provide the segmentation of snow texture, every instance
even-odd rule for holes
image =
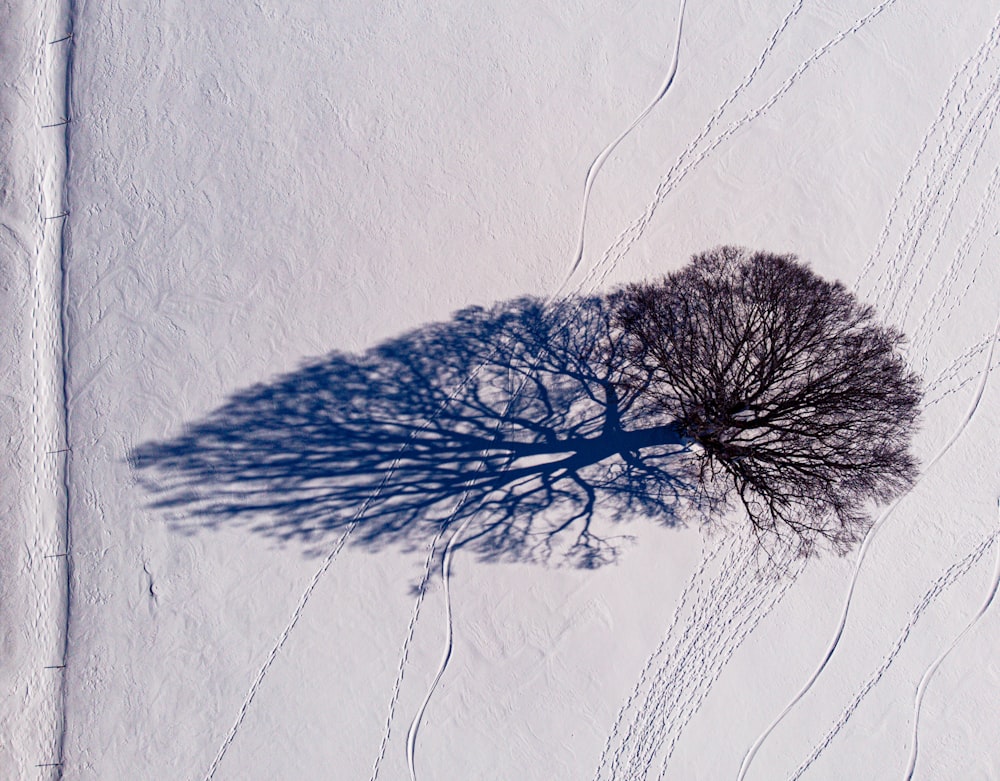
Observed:
[[[1000,689],[998,401],[1000,16],[986,0],[952,6],[927,0],[498,3],[259,2],[0,0],[0,288],[3,460],[0,484],[0,776],[6,779],[673,779],[1000,778]],[[503,460],[492,449],[543,423],[521,414],[548,405],[550,434],[587,433],[595,406],[550,383],[559,357],[528,339],[527,301],[543,302],[569,336],[587,334],[579,298],[680,267],[694,253],[725,243],[798,255],[823,276],[842,280],[908,336],[908,359],[925,379],[916,486],[885,509],[853,555],[790,562],[782,575],[760,571],[738,515],[707,529],[692,515],[657,514],[612,458],[587,472],[559,471],[556,451]],[[572,558],[583,521],[601,556]],[[349,441],[335,435],[379,414],[382,424]]]

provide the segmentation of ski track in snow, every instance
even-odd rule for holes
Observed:
[[[875,10],[823,46],[799,67],[780,89],[758,110],[746,116],[718,138],[689,165],[683,170],[681,178],[706,159],[710,153],[736,132],[760,116],[783,96],[806,69],[838,43],[861,28],[897,0],[885,0]],[[703,129],[674,165],[673,171],[702,140],[707,137],[715,123],[725,110],[751,82],[760,70],[781,34],[802,8],[804,0],[799,0],[784,18],[762,53],[757,63],[745,79],[719,107]],[[363,510],[347,528],[345,535],[334,547],[306,588],[288,624],[279,636],[262,669],[266,673],[284,644],[319,581],[362,518]],[[593,274],[588,274],[570,295],[578,294],[590,280],[590,291],[597,288],[638,237],[634,224],[623,232],[612,246],[618,252],[613,264],[609,264],[610,252],[606,253],[601,263],[606,269],[597,281],[593,281]],[[236,723],[225,739],[205,781],[211,778],[232,742],[250,704],[262,682],[263,676],[258,673],[242,706]],[[454,389],[417,434],[430,425],[489,361],[489,356]],[[401,447],[385,478],[366,502],[366,507],[379,495],[391,478],[396,464],[408,447],[408,443]],[[673,187],[661,192],[658,188],[654,207],[649,209],[642,225],[643,230],[653,213]],[[551,303],[559,298],[561,290],[572,275],[572,270],[558,290],[547,298],[546,303]],[[633,237],[626,248],[620,248],[623,237]],[[571,268],[579,266],[580,258],[574,257]],[[665,82],[666,87],[673,82],[672,74]],[[581,246],[585,229],[581,225]],[[657,102],[663,97],[664,91],[662,87]],[[586,215],[586,201],[581,212]],[[589,197],[589,190],[585,190],[585,198]],[[498,352],[497,348],[491,352],[491,356]],[[648,114],[648,109],[639,119]]]
[[[594,182],[605,162],[620,144],[653,110],[666,95],[672,85],[678,71],[681,38],[686,0],[680,0],[677,24],[673,47],[673,56],[666,77],[657,94],[632,123],[601,151],[593,161],[588,169],[585,181],[577,246],[568,272],[559,288],[561,291],[579,267],[583,259],[587,216],[590,197]]]
[[[955,649],[961,641],[978,623],[989,609],[1000,586],[1000,545],[998,551],[993,573],[983,604],[966,626],[927,669],[921,678],[915,694],[913,706],[913,724],[911,740],[911,749],[905,774],[906,781],[910,781],[915,771],[919,749],[919,721],[921,708],[924,696],[932,678],[940,666]],[[989,539],[990,544],[994,541],[1000,530],[997,530]],[[1000,501],[997,508],[1000,509]]]
[[[447,518],[441,522],[429,550],[403,647],[378,755],[373,766],[371,781],[376,781],[389,741],[397,703],[406,669],[409,652],[421,606],[426,595],[436,551],[441,538],[467,503],[471,492],[467,488]],[[415,736],[427,705],[450,659],[453,642],[453,630],[450,594],[450,561],[459,538],[474,514],[470,513],[449,539],[442,562],[442,574],[446,613],[446,641],[442,662],[408,731],[406,746],[407,759],[411,777],[415,777]],[[498,437],[511,405],[524,386],[523,381],[505,409],[495,430],[494,438]],[[472,483],[486,464],[486,452],[468,484]]]
[[[830,745],[836,736],[844,727],[862,702],[879,682],[898,656],[920,618],[941,594],[974,566],[995,541],[998,534],[995,530],[963,558],[949,566],[945,572],[931,584],[912,611],[908,621],[890,650],[874,673],[870,676],[809,756],[803,761],[788,781],[797,781],[812,765]]]
[[[465,529],[474,516],[470,514],[456,530],[448,541],[442,563],[442,579],[446,612],[446,637],[441,662],[420,706],[412,721],[407,735],[406,746],[407,762],[411,781],[416,781],[415,751],[418,732],[426,709],[450,661],[453,650],[454,631],[450,590],[450,581],[451,561],[457,545]]]
[[[815,51],[811,57],[804,61],[771,97],[757,108],[747,114],[714,140],[709,146],[690,162],[685,163],[686,158],[696,146],[697,142],[688,147],[663,179],[654,199],[643,216],[622,233],[602,260],[591,272],[588,278],[598,278],[595,287],[603,282],[624,255],[641,235],[662,199],[716,147],[748,123],[763,114],[784,94],[793,86],[795,82],[810,66],[827,53],[833,46],[859,30],[893,4],[894,0],[889,0],[879,5],[849,28],[841,32]],[[905,265],[894,263],[887,270],[887,283],[891,288],[900,284],[906,270]],[[920,156],[932,135],[929,131],[923,142],[917,159],[908,171],[900,188],[901,192],[905,190],[907,182],[914,172]],[[919,214],[929,215],[930,208],[926,206],[927,198],[925,194],[922,199],[924,207],[915,212]],[[953,156],[952,164],[947,170],[947,175],[951,175],[957,164],[958,156]],[[932,129],[938,125],[950,101],[948,100]],[[962,102],[952,117],[952,125],[961,113]],[[884,232],[886,239],[889,234],[888,225],[892,219],[891,211]],[[980,57],[976,72],[977,78],[985,57]],[[612,764],[612,777],[617,777],[618,764]],[[797,5],[785,20],[784,25],[797,11]],[[664,760],[664,771],[672,749],[671,747]],[[991,53],[993,46],[984,46],[985,54]],[[718,111],[708,125],[712,125],[722,111]],[[769,45],[769,50],[774,44],[777,32]],[[966,90],[964,98],[971,90],[971,85]],[[976,114],[975,120],[982,115],[981,111]],[[876,251],[872,256],[876,258],[880,252]],[[639,772],[639,768],[632,768],[632,772]],[[961,72],[968,68],[968,62]],[[708,134],[704,132],[699,140]],[[884,244],[885,239],[880,239],[880,243]],[[960,152],[965,146],[959,146]],[[689,714],[684,719],[691,719]],[[921,225],[927,224],[925,219]]]
[[[1000,318],[998,318],[993,335],[993,343],[989,349],[985,366],[981,374],[979,384],[967,411],[951,436],[921,471],[911,488],[893,502],[870,528],[862,542],[848,587],[839,621],[833,637],[818,667],[800,690],[750,747],[745,755],[737,776],[737,781],[743,781],[755,756],[767,738],[801,699],[806,695],[832,658],[838,646],[845,627],[861,568],[869,547],[881,528],[899,505],[920,483],[933,466],[953,447],[975,415],[986,389],[996,340],[1000,332]]]
[[[381,764],[384,759],[391,734],[391,729],[408,659],[410,645],[414,636],[415,628],[431,574],[434,557],[439,543],[445,529],[442,525],[433,540],[427,555],[421,580],[406,634],[389,705],[388,712],[378,753],[372,768],[371,781],[376,781],[380,772]]]
[[[568,272],[557,290],[547,299],[548,304],[558,297],[578,268],[583,259],[586,221],[590,195],[596,177],[608,158],[618,146],[643,120],[667,94],[675,79],[679,64],[680,48],[686,0],[680,0],[676,30],[671,61],[663,83],[657,95],[626,129],[601,151],[588,169],[582,202],[580,227],[577,247]],[[411,781],[416,781],[416,768],[415,764],[416,742],[423,716],[432,697],[450,662],[453,649],[454,632],[450,586],[451,561],[458,542],[475,513],[470,513],[449,540],[442,562],[442,576],[446,615],[446,634],[442,659],[425,696],[412,721],[407,734],[406,747],[407,764]],[[514,404],[543,358],[540,353],[535,359],[506,404],[495,434],[498,437],[503,423]],[[458,511],[457,507],[441,530],[448,527]],[[486,465],[485,452],[477,472]],[[464,504],[468,496],[467,491],[460,500],[459,507]]]
[[[855,284],[855,290],[879,257],[890,235],[893,218],[932,138],[953,104],[953,96],[961,78],[975,62],[976,66],[951,114],[951,120],[930,163],[921,191],[912,209],[890,262],[884,264],[875,285],[879,292],[874,297],[877,301],[889,295],[888,311],[892,309],[905,284],[910,288],[899,318],[901,326],[923,280],[931,258],[936,251],[948,226],[955,203],[991,129],[1000,105],[995,98],[1000,77],[995,76],[968,122],[961,126],[957,140],[949,144],[965,105],[981,78],[984,63],[996,46],[1000,22],[999,16],[986,40],[974,56],[965,61],[951,82],[941,108],[927,132],[896,193],[877,245]],[[843,631],[860,567],[870,541],[898,504],[898,499],[872,527],[862,544],[837,631],[824,659],[806,685],[751,747],[744,759],[738,778],[744,777],[754,756],[766,738],[811,687],[833,655]],[[927,387],[929,391],[954,378],[988,345],[989,352],[971,408],[950,440],[923,469],[924,474],[952,446],[971,419],[980,400],[993,363],[992,354],[997,335],[995,330],[993,335],[959,357]],[[914,280],[908,272],[925,228],[936,215],[935,207],[959,165],[967,143],[984,117],[978,141],[962,171],[928,253]],[[895,648],[834,726],[799,769],[796,778],[822,753],[896,657],[916,619],[941,590],[942,585],[922,600]],[[932,296],[932,302],[940,301],[939,310],[964,264],[969,248],[980,230],[996,193],[996,175],[995,171],[984,202],[967,229],[955,257]],[[925,350],[933,334],[940,330],[941,322],[932,333],[927,324],[934,322],[926,311],[918,326],[924,331],[920,344]],[[951,299],[951,308],[956,307],[971,289],[978,263],[970,280],[959,294]],[[924,409],[958,388],[951,388],[939,397],[925,402]],[[968,570],[956,566],[955,578]],[[972,381],[974,375],[960,382],[959,388]]]
[[[499,345],[465,378],[461,381],[422,426],[400,448],[384,477],[324,560],[304,591],[288,623],[276,642],[254,680],[242,705],[236,721],[224,740],[204,780],[210,781],[233,741],[264,678],[297,622],[316,586],[362,519],[368,507],[381,493],[389,483],[400,460],[414,438],[428,428],[434,421],[490,361],[499,350]],[[614,150],[641,122],[666,94],[674,80],[678,66],[680,37],[686,0],[681,0],[674,53],[668,74],[657,96],[626,130],[621,134],[598,155],[588,171],[581,214],[580,232],[577,249],[569,271],[560,287],[546,298],[546,306],[556,300],[582,259],[589,195],[598,172]],[[427,582],[425,577],[421,583],[403,651],[404,667],[409,641],[412,637],[414,624]],[[373,770],[372,780],[376,777],[385,749],[389,727],[388,723]],[[398,681],[391,698],[389,721],[390,725],[398,694]],[[432,555],[440,535],[440,531],[431,548]],[[517,396],[513,396],[508,403],[508,409],[514,402]],[[522,389],[530,374],[530,370],[521,384]],[[542,360],[541,355],[536,358],[535,366]]]

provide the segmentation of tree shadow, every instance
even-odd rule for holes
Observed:
[[[637,514],[668,524],[677,523],[679,503],[688,492],[686,447],[669,420],[647,406],[642,390],[621,382],[625,353],[604,300],[593,296],[550,305],[530,297],[460,312],[447,322],[430,324],[357,355],[332,353],[270,383],[251,386],[175,438],[139,445],[129,458],[156,507],[168,509],[172,526],[187,533],[232,523],[319,554],[350,527],[351,542],[375,549],[391,544],[410,549],[425,545],[445,527],[468,521],[461,543],[485,560],[564,561],[591,568],[614,560],[621,539],[597,532],[595,526]]]

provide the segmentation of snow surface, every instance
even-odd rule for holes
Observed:
[[[395,4],[378,2],[114,2],[0,2],[0,168],[3,470],[0,535],[0,777],[15,779],[402,779],[907,778],[1000,778],[1000,609],[989,601],[996,588],[1000,419],[997,368],[1000,23],[994,3],[942,4],[930,0],[638,3]],[[723,243],[796,253],[823,275],[843,280],[910,336],[909,356],[928,389],[916,447],[925,469],[913,491],[883,512],[862,558],[822,556],[777,581],[757,577],[737,518],[720,534],[597,505],[593,529],[620,538],[617,561],[595,569],[478,554],[461,544],[477,516],[453,525],[440,505],[400,537],[366,538],[365,501],[337,528],[300,526],[328,485],[270,482],[270,493],[243,492],[233,473],[257,489],[252,449],[206,465],[192,493],[165,507],[135,452],[176,442],[230,402],[257,398],[265,454],[273,441],[294,445],[327,414],[299,392],[299,411],[274,424],[278,388],[307,386],[308,367],[436,332],[467,346],[457,309],[602,290],[681,266],[691,254]],[[392,467],[371,494],[394,491]]]

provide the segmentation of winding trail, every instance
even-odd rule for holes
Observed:
[[[599,172],[608,158],[626,137],[630,135],[664,97],[672,86],[678,70],[681,39],[685,9],[687,0],[680,0],[676,31],[673,47],[673,56],[663,83],[656,95],[634,121],[603,149],[592,162],[588,169],[585,180],[581,211],[577,246],[568,272],[559,288],[560,291],[565,287],[582,262],[584,253],[585,233],[590,197],[594,182]]]
[[[736,781],[743,781],[755,756],[768,737],[794,707],[808,692],[822,673],[835,653],[846,625],[853,596],[864,560],[872,542],[881,528],[899,505],[919,484],[934,465],[954,446],[973,418],[983,397],[989,378],[995,344],[1000,331],[1000,318],[999,316],[993,332],[993,342],[990,347],[977,389],[966,413],[952,435],[927,464],[909,491],[897,498],[882,514],[868,531],[859,550],[837,627],[820,663],[814,672],[800,690],[749,748],[741,764]]]
[[[964,628],[926,670],[918,685],[914,700],[913,711],[914,712],[910,754],[906,770],[904,774],[906,781],[910,781],[914,775],[919,751],[919,722],[922,703],[929,683],[940,666],[955,649],[966,635],[976,626],[990,608],[1000,586],[1000,545],[997,545],[997,556],[991,581],[984,601],[980,608]],[[998,500],[998,510],[1000,510],[1000,500]]]
[[[442,561],[442,577],[446,615],[446,637],[441,662],[420,706],[412,721],[407,734],[406,747],[407,762],[411,781],[416,781],[415,757],[416,741],[420,725],[425,711],[436,689],[448,666],[452,655],[454,642],[454,632],[450,586],[451,563],[456,547],[466,528],[474,516],[470,514],[449,538]]]
[[[878,684],[901,652],[913,630],[926,612],[941,595],[947,589],[971,570],[998,536],[998,532],[993,532],[964,557],[950,565],[927,589],[914,608],[895,642],[880,664],[861,687],[808,756],[787,781],[798,781],[829,747],[857,710],[865,699]]]

